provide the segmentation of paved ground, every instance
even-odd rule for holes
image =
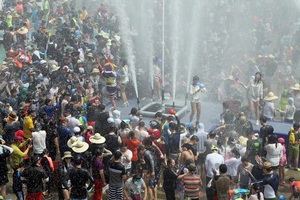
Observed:
[[[287,170],[286,175],[286,183],[289,177],[294,177],[298,180],[300,180],[300,173],[292,170]],[[279,192],[280,196],[281,194],[285,196],[286,197],[288,197],[290,193],[289,191],[288,184],[285,185],[287,186],[281,187],[280,185]],[[6,198],[11,198],[12,200],[16,200],[16,198],[12,193],[12,189],[11,187],[12,181],[10,176],[10,181],[7,186],[8,197]],[[158,199],[161,200],[165,199],[165,194],[163,190],[163,189],[160,188],[158,191]],[[52,196],[51,200],[58,200],[58,196],[57,193],[53,193],[53,198]],[[206,200],[205,193],[204,194],[203,192],[203,197],[201,197],[201,200]],[[89,194],[90,198],[88,199],[92,199],[92,194]],[[105,194],[103,200],[107,200],[106,196]],[[204,190],[202,191],[204,192]],[[178,197],[177,198],[178,200]]]

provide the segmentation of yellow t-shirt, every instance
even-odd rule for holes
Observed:
[[[19,146],[13,143],[11,146],[11,147],[13,150],[12,154],[11,155],[12,162],[11,163],[12,168],[16,168],[16,166],[18,166],[22,161],[23,163],[24,157],[28,154],[28,150],[29,150],[27,147],[26,151],[23,152],[19,149],[26,145],[26,141],[22,143]]]
[[[25,132],[24,136],[26,139],[31,138],[32,138],[32,131],[29,129],[33,129],[34,127],[33,121],[31,117],[30,116],[26,116],[24,119],[23,128],[24,134]]]

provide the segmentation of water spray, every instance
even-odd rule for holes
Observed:
[[[140,101],[138,97],[137,98],[137,105],[139,111],[140,109]]]

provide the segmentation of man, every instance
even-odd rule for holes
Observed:
[[[3,130],[3,132],[2,134],[7,146],[9,146],[13,143],[15,138],[15,134],[14,133],[20,129],[20,121],[19,123],[17,114],[13,111],[11,112],[10,112],[7,118],[7,122]]]
[[[193,135],[190,139],[190,141],[182,145],[182,147],[184,147],[188,150],[192,151],[192,152],[194,156],[193,160],[196,160],[198,155],[196,147],[197,143],[198,145],[199,139],[196,135]]]
[[[156,182],[157,184],[156,175],[156,171],[158,171],[156,158],[151,151],[146,148],[146,146],[142,145],[141,144],[138,148],[138,150],[139,160],[142,165],[144,165],[144,169],[143,167],[145,173],[144,176],[148,178],[145,181],[148,183],[147,186],[148,195],[149,199],[153,199],[153,198],[157,199],[157,193]]]
[[[32,132],[33,151],[34,154],[41,155],[43,154],[44,149],[46,149],[46,131],[42,130],[41,131],[42,127],[40,123],[36,123],[35,126],[36,131]]]
[[[201,178],[204,179],[204,163],[206,155],[205,156],[206,147],[204,146],[205,142],[207,139],[208,133],[204,131],[204,124],[202,123],[200,123],[196,126],[198,126],[198,131],[193,134],[198,137],[199,141],[198,142],[196,146],[195,144],[196,149],[198,153],[198,155],[196,161],[197,170],[198,172],[202,172],[201,174]]]
[[[93,179],[89,172],[85,169],[82,168],[82,165],[83,159],[80,155],[76,155],[74,158],[74,162],[75,168],[71,169],[70,171],[69,178],[70,176],[71,188],[70,199],[73,200],[79,199],[82,200],[87,200],[88,196],[87,191],[91,189],[93,185]],[[88,186],[85,185],[88,184]]]
[[[134,176],[128,179],[125,184],[124,190],[124,194],[127,200],[128,199],[142,199],[146,200],[147,198],[147,188],[145,183],[142,177],[138,175],[134,175]]]
[[[169,129],[171,133],[170,135],[169,133],[169,157],[175,160],[176,163],[178,163],[178,160],[180,156],[180,135],[179,124],[177,125],[176,123],[172,122],[170,123],[169,124]]]
[[[246,151],[245,157],[246,156],[250,163],[254,163],[256,162],[255,159],[256,156],[261,156],[262,152],[263,146],[261,138],[259,138],[259,134],[257,133],[251,133],[247,142]]]
[[[127,148],[127,144],[124,142],[122,142],[120,146],[120,151],[122,154],[121,160],[121,164],[123,164],[125,168],[126,174],[129,178],[131,170],[132,151]]]
[[[110,164],[109,171],[109,192],[108,199],[110,200],[123,199],[123,191],[124,181],[126,178],[126,173],[124,165],[121,164],[121,160],[122,154],[120,151],[116,151],[113,155],[113,157],[114,161]]]
[[[23,136],[27,139],[32,138],[32,132],[36,130],[34,128],[34,124],[33,120],[35,116],[35,112],[33,110],[29,110],[28,109],[27,114],[24,119],[23,128],[24,133],[26,134]]]
[[[26,199],[31,200],[43,200],[43,194],[44,190],[43,187],[43,183],[48,181],[49,179],[45,171],[41,167],[41,162],[40,164],[41,158],[40,156],[34,156],[32,160],[32,165],[28,168],[24,170],[21,176],[22,181],[23,180],[25,179],[26,180],[27,188],[27,194]]]
[[[206,185],[208,184],[211,179],[212,179],[214,174],[213,173],[213,169],[216,169],[216,171],[221,164],[224,164],[224,159],[222,155],[218,154],[218,148],[216,146],[212,146],[211,149],[212,153],[208,154],[205,161],[206,177]],[[216,174],[220,173],[217,171]]]
[[[109,118],[109,114],[106,110],[105,112],[105,105],[101,104],[99,106],[98,104],[97,111],[99,112],[96,112],[95,117],[95,122],[96,120],[95,127],[95,133],[100,133],[102,136],[107,134],[108,133],[108,129],[109,123],[108,125],[107,119]]]
[[[143,142],[145,138],[149,137],[149,133],[147,131],[147,127],[146,129],[145,123],[144,121],[140,121],[138,124],[138,127],[137,127],[139,135],[139,141],[142,142]]]
[[[227,167],[225,164],[221,164],[219,167],[220,176],[215,175],[217,174],[217,173],[215,169],[213,169],[213,173],[214,175],[212,183],[212,186],[216,188],[217,196],[218,196],[218,200],[227,200],[228,198],[228,193],[230,185],[230,179],[227,175]]]
[[[289,167],[292,159],[293,157],[294,159],[293,161],[294,165],[294,169],[297,170],[298,170],[299,154],[299,150],[300,136],[299,132],[300,124],[298,123],[294,123],[293,127],[291,129],[288,134],[289,141],[288,148],[288,157],[287,162]]]
[[[272,126],[268,125],[267,124],[267,119],[266,117],[262,115],[260,118],[260,122],[262,126],[260,129],[259,136],[262,140],[263,141],[263,145],[267,144],[266,143],[266,137],[268,137],[268,135],[273,134],[274,128]]]

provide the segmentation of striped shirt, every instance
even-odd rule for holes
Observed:
[[[184,183],[184,187],[185,193],[184,191],[185,198],[190,198],[194,199],[199,198],[199,194],[200,188],[201,182],[202,184],[200,176],[196,174],[188,174],[186,175],[185,175],[182,181]]]

